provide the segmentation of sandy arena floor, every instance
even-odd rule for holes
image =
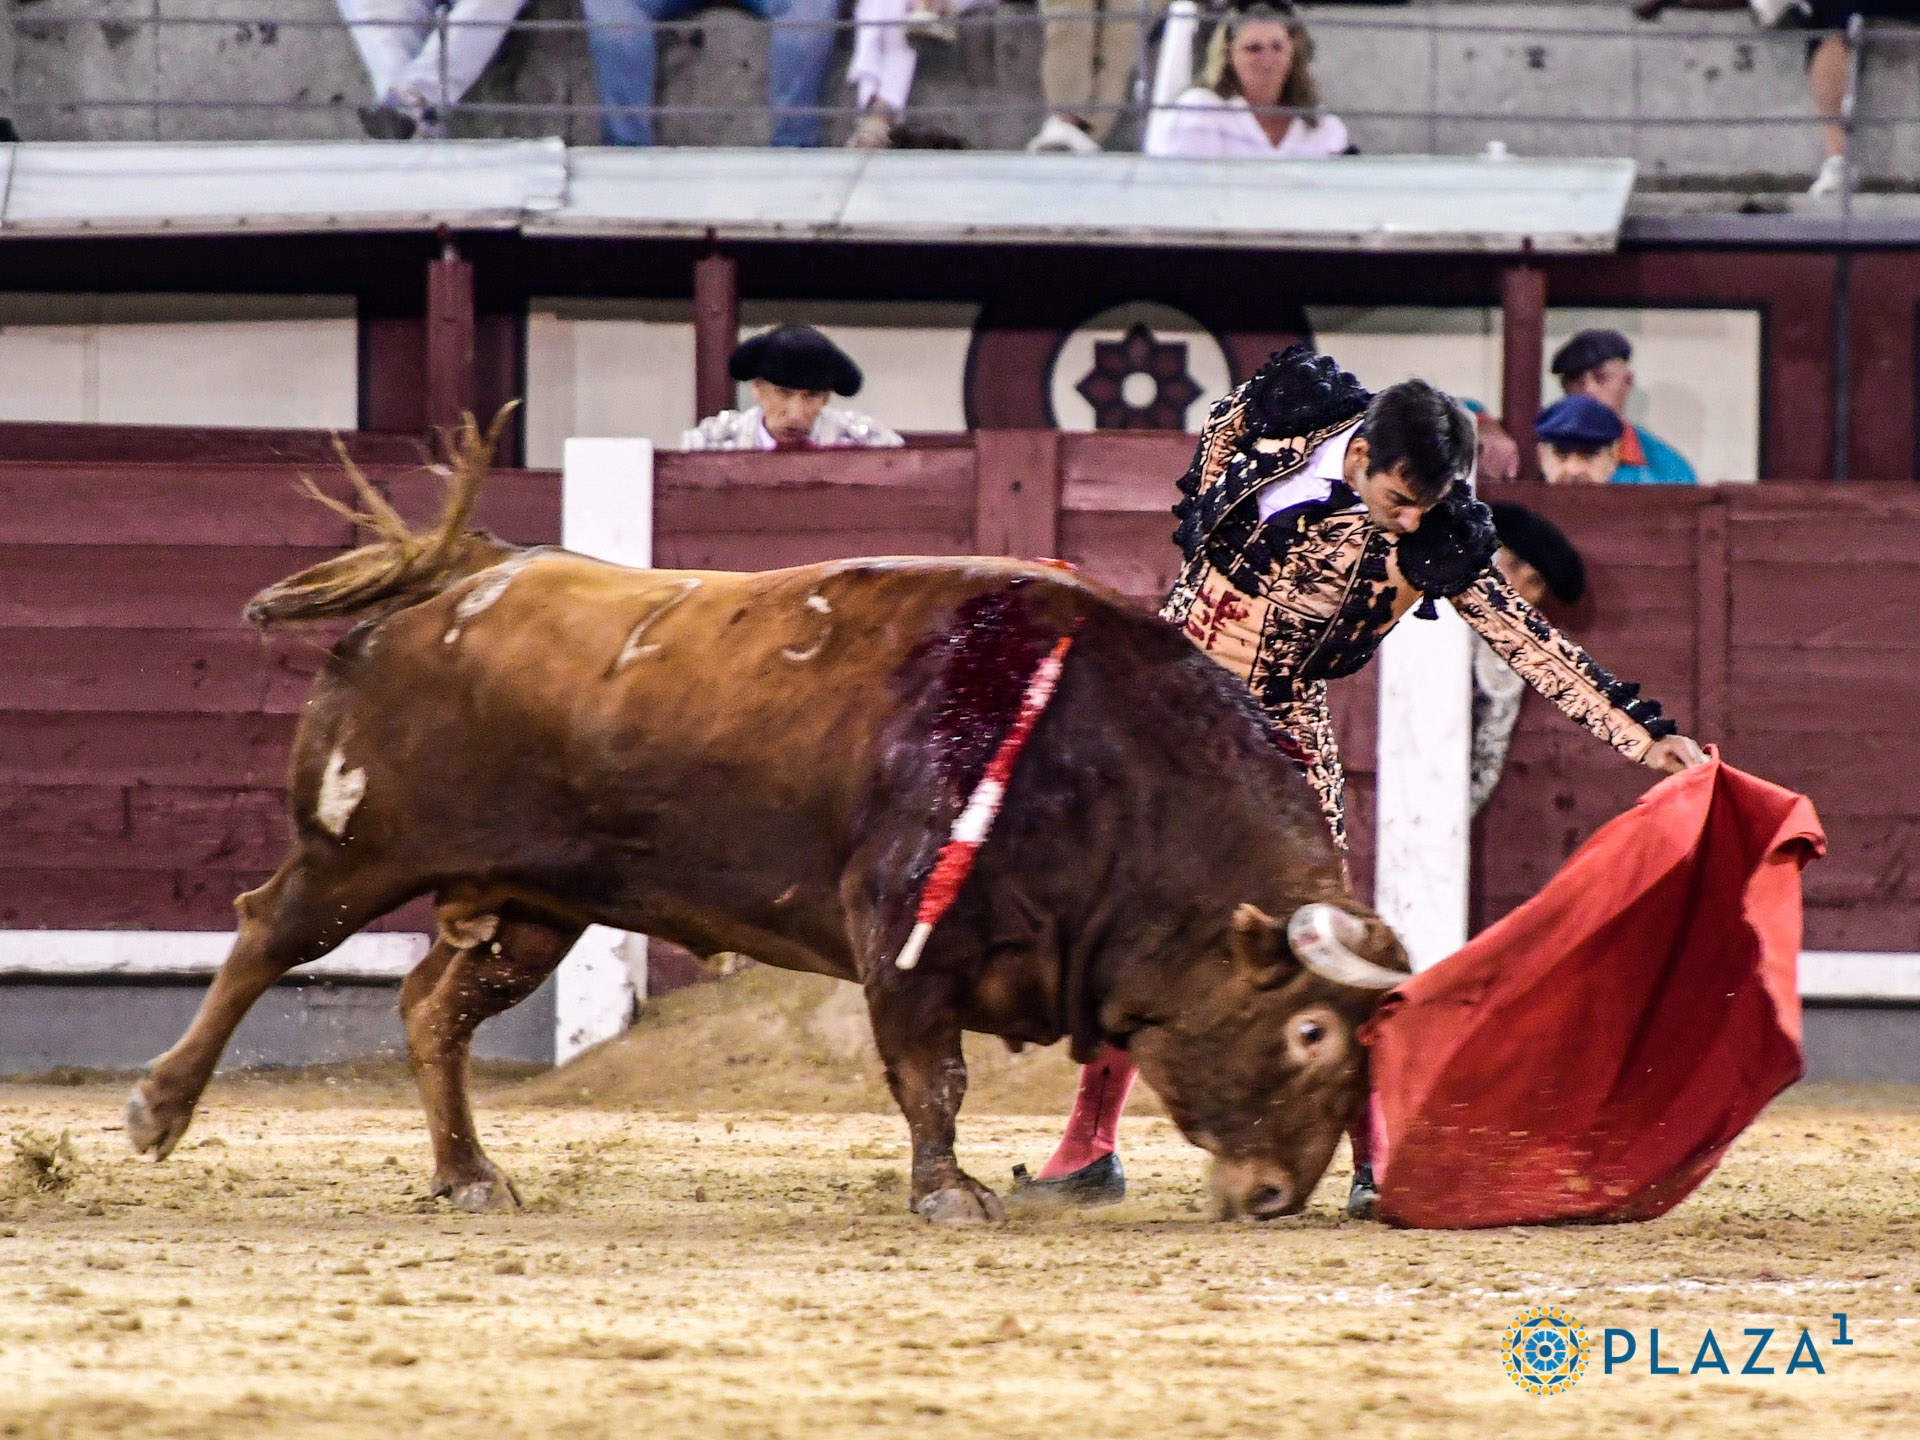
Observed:
[[[1152,1113],[1131,1117],[1125,1145],[1136,1198],[1112,1210],[990,1229],[932,1230],[903,1211],[904,1127],[894,1114],[818,1108],[867,1079],[817,1044],[786,1099],[767,1090],[777,1066],[719,1044],[708,1050],[710,1112],[579,1090],[583,1076],[618,1091],[612,1056],[530,1083],[497,1081],[482,1101],[482,1133],[529,1203],[519,1217],[463,1217],[426,1200],[424,1132],[397,1076],[221,1080],[176,1157],[158,1168],[129,1157],[116,1123],[123,1085],[0,1086],[0,1160],[0,1435],[169,1436],[807,1437],[889,1432],[925,1437],[1310,1436],[1894,1436],[1920,1431],[1920,1094],[1800,1091],[1767,1114],[1702,1191],[1666,1220],[1630,1228],[1397,1234],[1337,1216],[1345,1173],[1328,1177],[1307,1216],[1270,1227],[1214,1224],[1204,1212],[1204,1159]],[[1596,1363],[1569,1394],[1535,1399],[1502,1374],[1496,1342],[1518,1311],[1545,1303],[1571,1310],[1597,1345],[1605,1326],[1635,1331],[1638,1356],[1610,1377]],[[1051,1054],[997,1071],[1001,1113],[963,1113],[962,1161],[990,1183],[1046,1155],[1053,1122],[1008,1112],[1054,1102],[1067,1071]],[[1748,1327],[1775,1327],[1769,1377],[1686,1373],[1709,1325],[1738,1371]],[[671,1015],[621,1042],[624,1064],[677,1044]],[[1810,1328],[1826,1373],[1782,1374],[1801,1326]],[[682,1004],[683,1035],[715,1032],[709,994]],[[1657,1325],[1672,1377],[1647,1373],[1647,1331]],[[742,1033],[797,1027],[762,1012]],[[1832,1346],[1838,1310],[1856,1344]]]

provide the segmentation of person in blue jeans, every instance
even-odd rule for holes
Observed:
[[[602,138],[607,145],[649,146],[655,143],[652,109],[655,103],[657,45],[651,22],[678,20],[701,8],[702,0],[582,0],[601,103]],[[809,147],[819,145],[823,127],[817,110],[834,49],[837,0],[739,0],[749,12],[772,23],[769,87],[773,119],[771,144],[778,147]]]

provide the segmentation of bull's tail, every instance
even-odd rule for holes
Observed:
[[[263,589],[246,604],[243,616],[258,627],[357,615],[381,606],[395,610],[438,594],[455,581],[497,563],[516,548],[466,527],[493,460],[498,440],[514,405],[501,408],[484,435],[470,413],[450,439],[445,502],[439,519],[428,529],[416,533],[360,470],[336,435],[334,447],[364,511],[326,495],[304,474],[300,482],[311,497],[375,538],[372,543],[304,570]]]

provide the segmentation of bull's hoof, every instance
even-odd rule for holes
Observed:
[[[436,1176],[430,1192],[434,1197],[446,1199],[452,1207],[467,1213],[511,1213],[521,1209],[521,1201],[510,1179],[489,1162],[483,1172],[475,1175],[455,1177]]]
[[[135,1085],[124,1107],[124,1131],[135,1154],[148,1156],[156,1162],[166,1159],[176,1146],[191,1122],[192,1106],[182,1107],[177,1114],[169,1116],[147,1098],[145,1081]]]
[[[1006,1212],[998,1197],[981,1187],[977,1190],[956,1186],[933,1192],[917,1201],[914,1208],[921,1218],[930,1223],[966,1225],[991,1223],[1006,1220]]]

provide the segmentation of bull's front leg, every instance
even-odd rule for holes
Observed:
[[[888,963],[865,985],[874,1035],[890,1089],[909,1125],[912,1148],[912,1209],[929,1222],[970,1223],[1004,1220],[1007,1214],[998,1196],[960,1169],[954,1151],[957,1115],[966,1091],[967,1079],[956,1000],[934,973],[897,971]]]

